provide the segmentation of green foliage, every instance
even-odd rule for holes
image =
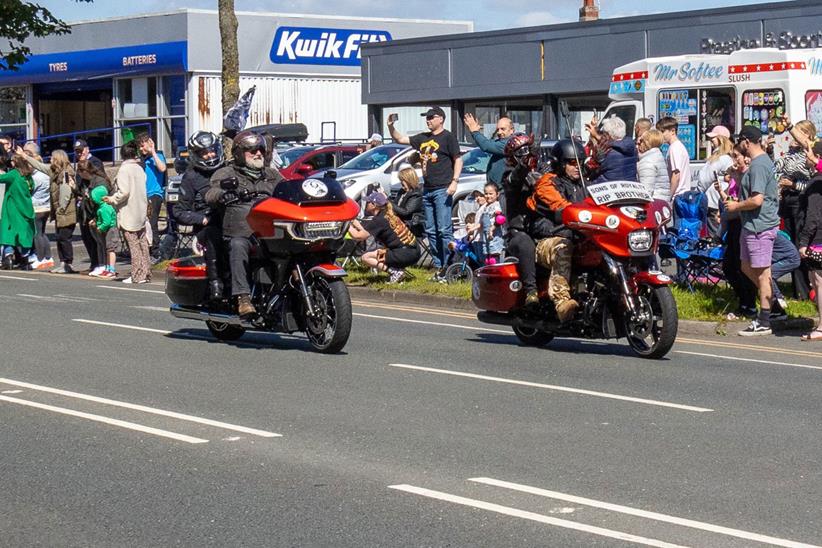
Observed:
[[[7,46],[0,45],[0,70],[18,70],[19,66],[26,62],[26,58],[31,54],[31,50],[23,44],[30,36],[41,37],[53,34],[66,34],[71,32],[70,26],[53,15],[48,9],[30,1],[16,0],[0,0],[0,44],[6,42]],[[93,0],[74,0],[78,2],[90,2]]]
[[[364,286],[380,290],[395,291],[402,291],[461,298],[468,300],[471,296],[471,285],[466,282],[451,284],[443,284],[428,280],[434,274],[432,270],[413,267],[405,270],[409,275],[402,283],[389,285],[387,273],[373,274],[369,268],[347,268],[349,276],[345,279],[347,284],[354,286]]]

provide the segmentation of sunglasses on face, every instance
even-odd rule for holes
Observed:
[[[428,115],[427,117],[426,115],[426,120],[430,121],[439,116],[440,115]]]
[[[263,148],[255,148],[248,151],[250,154],[254,155],[258,154],[263,155],[265,154],[265,152]]]

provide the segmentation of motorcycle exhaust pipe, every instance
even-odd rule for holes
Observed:
[[[187,319],[203,321],[211,321],[249,328],[253,328],[252,324],[242,321],[239,316],[225,314],[211,313],[198,309],[181,306],[173,303],[170,307],[170,313],[175,317],[183,319]]]
[[[477,313],[477,319],[481,322],[495,325],[512,326],[514,320],[510,315],[491,311],[481,311]]]

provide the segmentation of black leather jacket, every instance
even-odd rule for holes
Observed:
[[[418,188],[399,193],[396,202],[392,202],[393,209],[397,216],[406,223],[418,221],[421,214],[423,214],[423,208],[422,191]],[[413,219],[416,215],[417,219]]]
[[[529,232],[534,239],[540,239],[550,237],[561,237],[570,238],[574,235],[570,229],[566,228],[562,221],[562,211],[570,203],[575,203],[584,200],[586,196],[585,188],[580,180],[574,181],[563,175],[556,175],[549,173],[544,175],[537,181],[532,195],[527,201],[530,215]]]
[[[214,171],[203,171],[190,166],[184,173],[179,189],[179,199],[173,208],[173,215],[176,221],[182,225],[189,225],[197,227],[202,226],[205,219],[211,215],[212,208],[206,201],[205,197],[210,187],[210,177]]]
[[[229,237],[245,238],[250,237],[253,233],[246,219],[254,202],[250,200],[241,200],[225,206],[220,202],[224,192],[220,185],[221,181],[232,177],[237,179],[238,184],[237,193],[253,193],[272,196],[275,186],[284,179],[277,170],[267,167],[262,170],[260,177],[254,180],[232,166],[227,166],[221,168],[214,173],[210,180],[210,187],[206,194],[206,202],[213,207],[220,207],[223,211],[222,231],[224,236]]]
[[[532,192],[533,187],[540,175],[538,171],[531,171],[520,164],[504,173],[502,181],[504,196],[505,214],[507,221],[507,229],[526,232],[529,211],[525,202]]]

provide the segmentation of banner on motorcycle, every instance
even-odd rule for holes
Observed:
[[[634,201],[638,201],[649,202],[654,201],[652,195],[644,184],[633,181],[609,181],[601,183],[592,184],[587,187],[589,193],[591,197],[597,205],[605,205],[617,202]]]

